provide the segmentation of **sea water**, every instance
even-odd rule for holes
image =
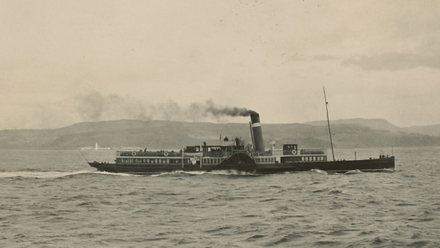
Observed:
[[[0,151],[0,247],[268,247],[440,247],[440,156],[439,147],[389,149],[385,152],[396,155],[396,171],[365,173],[354,171],[342,174],[330,174],[317,170],[305,172],[265,175],[227,171],[207,173],[195,173],[177,172],[145,176],[97,172],[94,168],[89,167],[85,160],[113,161],[114,151],[99,150],[77,151]],[[380,149],[360,149],[356,150],[336,150],[336,159],[354,159],[355,152],[357,159],[379,156]]]

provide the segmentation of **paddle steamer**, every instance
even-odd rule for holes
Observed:
[[[148,174],[177,171],[200,171],[233,170],[258,173],[262,174],[298,171],[308,171],[314,169],[335,172],[346,172],[351,170],[374,171],[395,168],[395,157],[381,155],[377,158],[373,158],[361,160],[335,160],[329,161],[325,149],[300,149],[297,144],[284,144],[281,149],[275,149],[275,144],[271,144],[270,149],[265,149],[259,114],[253,111],[249,111],[252,143],[245,146],[243,140],[237,138],[232,141],[225,141],[220,145],[209,145],[205,143],[200,145],[186,146],[177,151],[169,150],[150,151],[146,149],[130,150],[116,150],[116,158],[114,163],[98,162],[89,162],[89,165],[96,168],[100,171],[137,174]]]

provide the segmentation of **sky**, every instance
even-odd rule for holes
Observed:
[[[40,1],[0,0],[0,129],[35,129],[58,128],[85,121],[99,121],[123,119],[225,122],[248,122],[249,118],[214,115],[209,109],[223,109],[244,108],[258,112],[262,123],[301,123],[326,119],[323,88],[326,92],[330,118],[334,120],[354,118],[380,118],[400,127],[440,124],[440,1],[364,1],[313,1],[309,0],[245,1],[187,0],[183,1],[149,0]]]

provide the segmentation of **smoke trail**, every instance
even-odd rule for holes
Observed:
[[[97,92],[92,92],[88,94],[81,96],[78,97],[79,102],[78,107],[77,109],[80,116],[85,120],[90,120],[94,121],[99,120],[104,110],[105,102],[105,100],[103,96],[102,96]]]
[[[242,116],[244,117],[249,116],[253,113],[257,113],[255,111],[249,110],[245,108],[229,107],[216,107],[212,101],[210,100],[209,100],[206,102],[208,107],[206,109],[207,112],[212,114],[217,117],[218,116],[223,116],[223,115],[236,117],[234,116]]]
[[[116,94],[112,94],[107,96],[103,96],[99,93],[95,91],[86,95],[76,96],[77,104],[77,110],[78,114],[83,121],[98,121],[103,120],[126,119],[136,119],[147,120],[151,119],[149,116],[149,109],[151,112],[151,108],[149,108],[140,102],[129,98],[124,98]]]
[[[151,104],[129,96],[123,96],[116,94],[105,95],[97,91],[93,91],[75,97],[69,101],[69,98],[62,102],[40,104],[21,110],[21,114],[4,113],[7,121],[4,122],[4,127],[10,129],[31,129],[58,128],[86,121],[105,121],[126,119],[139,120],[162,120],[177,121],[200,122],[230,122],[231,118],[251,115],[254,111],[244,108],[232,107],[215,104],[211,99],[203,102],[195,102],[186,106],[180,105],[174,101],[170,100],[161,103]]]
[[[77,108],[78,114],[83,121],[100,121],[105,120],[128,119],[153,120],[188,121],[205,121],[214,118],[218,121],[223,117],[228,116],[233,117],[244,116],[248,116],[256,112],[245,108],[231,107],[227,107],[216,105],[212,100],[208,100],[203,103],[192,103],[187,107],[183,107],[171,100],[161,103],[155,105],[143,103],[130,97],[122,97],[115,94],[104,96],[95,91],[88,94],[77,97]]]

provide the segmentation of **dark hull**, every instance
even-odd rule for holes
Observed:
[[[361,160],[339,161],[312,162],[302,163],[298,163],[267,165],[259,165],[257,169],[257,173],[276,173],[280,172],[301,171],[319,170],[335,172],[342,173],[349,171],[356,170],[365,171],[363,172],[372,171],[377,171],[387,169],[395,169],[395,160],[393,156],[388,158],[376,159]]]
[[[202,171],[225,170],[234,170],[250,172],[254,172],[258,174],[265,174],[289,172],[302,171],[309,171],[314,169],[341,173],[353,170],[368,171],[378,171],[386,169],[395,169],[395,161],[394,157],[389,157],[389,158],[343,161],[302,162],[288,163],[264,164],[233,164],[205,165],[201,167],[199,165],[185,165],[183,166],[175,164],[171,165],[161,164],[120,164],[110,163],[90,162],[89,165],[101,171],[119,173],[142,174],[151,174],[164,172],[181,171]]]

